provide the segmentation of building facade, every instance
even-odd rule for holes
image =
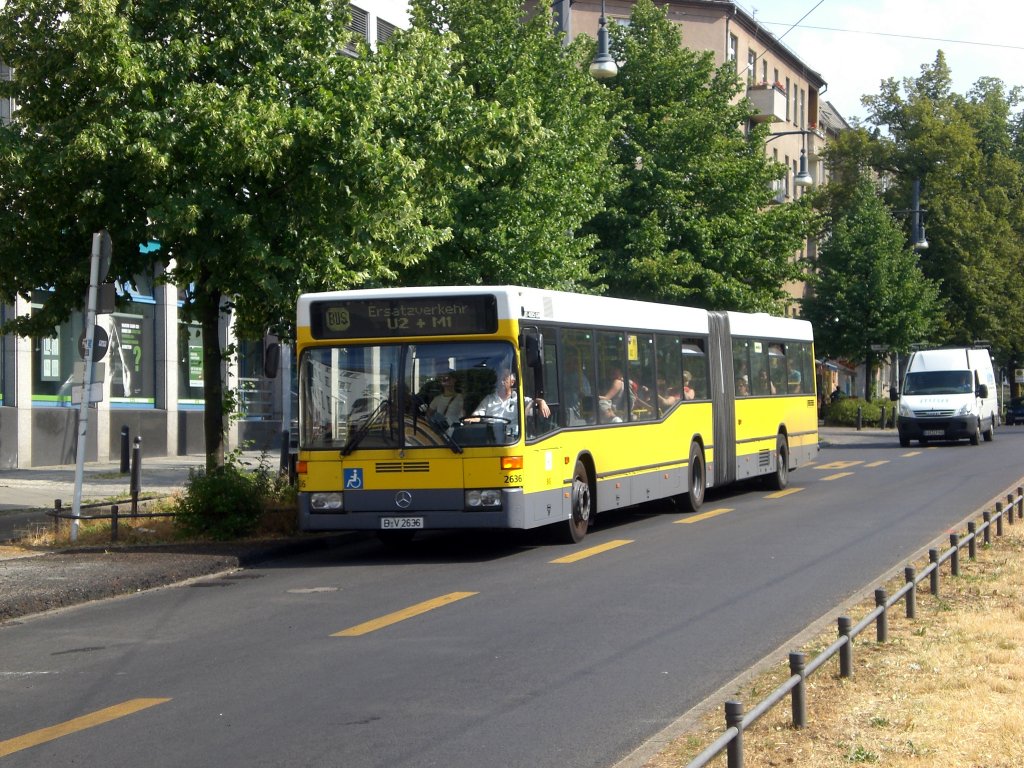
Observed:
[[[133,283],[116,287],[120,297],[116,311],[98,315],[95,355],[103,355],[93,372],[99,382],[87,396],[90,402],[86,461],[115,460],[120,455],[122,430],[127,429],[132,443],[140,436],[143,456],[185,455],[204,452],[202,344],[201,328],[180,318],[184,295],[178,288],[161,283],[155,274],[137,276]],[[25,338],[7,334],[0,339],[0,469],[71,464],[75,462],[84,364],[81,353],[84,324],[83,312],[76,312],[48,338]],[[238,412],[228,431],[228,445],[276,452],[293,413],[290,366],[285,365],[282,375],[270,379],[264,375],[262,341],[235,340],[229,316],[220,328],[222,349],[233,343],[238,351],[225,373],[227,386],[237,392]],[[374,49],[397,29],[409,25],[406,0],[356,0],[351,6],[350,28]],[[0,322],[35,311],[47,301],[47,291],[38,291],[28,298],[19,297],[13,305],[0,305]],[[0,120],[8,121],[17,107],[11,100],[0,98]],[[0,63],[0,79],[17,78],[17,72]]]

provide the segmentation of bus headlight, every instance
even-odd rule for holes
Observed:
[[[313,511],[321,512],[328,511],[339,511],[343,509],[342,494],[339,492],[328,492],[326,493],[312,493],[310,497],[310,506]]]
[[[466,491],[465,498],[466,507],[470,509],[496,509],[501,507],[501,489],[474,489]]]

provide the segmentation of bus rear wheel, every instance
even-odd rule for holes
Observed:
[[[697,512],[703,503],[706,486],[706,467],[702,450],[700,446],[695,442],[691,444],[689,456],[687,492],[681,495],[684,506],[692,512]]]
[[[774,473],[770,478],[769,483],[774,490],[784,490],[788,485],[789,470],[788,463],[788,442],[785,436],[781,434],[777,437],[776,460],[776,469]]]
[[[583,461],[577,460],[574,470],[570,498],[571,514],[563,533],[566,543],[579,543],[585,537],[594,511],[589,472]]]

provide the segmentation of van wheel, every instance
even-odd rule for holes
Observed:
[[[784,490],[788,485],[788,477],[789,473],[788,462],[788,443],[786,437],[780,434],[777,438],[776,460],[777,464],[775,472],[769,479],[769,484],[772,489],[777,490]]]
[[[685,506],[692,512],[697,512],[703,503],[706,486],[706,467],[702,450],[700,446],[694,442],[691,446],[689,455],[687,492],[681,496]]]
[[[983,437],[986,442],[991,442],[994,438],[995,426],[996,422],[994,414],[992,415],[989,428],[983,432]]]
[[[911,442],[910,438],[905,437],[901,434],[899,437],[899,443],[901,447],[909,447]]]
[[[981,423],[977,424],[974,433],[970,437],[970,444],[976,446],[980,444],[981,440],[981,435],[980,424]]]
[[[594,509],[589,473],[584,462],[577,460],[574,472],[570,496],[571,508],[571,515],[562,532],[565,543],[579,543],[586,535]]]

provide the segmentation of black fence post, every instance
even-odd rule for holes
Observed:
[[[1003,511],[1003,506],[1001,502],[996,502],[995,506],[996,520],[996,536],[1003,536],[1003,520],[1004,516]]]
[[[907,566],[904,570],[905,580],[910,586],[906,596],[906,619],[916,619],[916,569],[911,566]]]
[[[877,588],[874,593],[876,607],[882,609],[876,621],[876,642],[883,643],[887,641],[887,631],[888,627],[886,602],[887,604],[887,595],[886,590],[882,588]]]
[[[950,559],[951,571],[952,576],[960,576],[959,557],[959,533],[951,533],[949,536],[950,543],[952,550]]]
[[[132,503],[131,516],[137,516],[138,512],[138,499],[140,491],[141,479],[141,445],[142,441],[141,436],[135,436],[134,445],[132,456],[132,464],[130,482],[130,490]]]
[[[743,706],[741,701],[730,700],[725,702],[725,716],[727,729],[735,727],[737,731],[736,735],[729,743],[727,749],[727,768],[743,768],[743,729],[742,725],[743,715]]]
[[[939,597],[939,553],[937,549],[933,548],[929,550],[929,560],[933,567],[930,573],[930,591],[932,596]]]
[[[968,544],[969,558],[972,561],[976,560],[977,552],[977,525],[973,520],[967,523],[969,540]]]
[[[789,660],[791,675],[798,675],[801,679],[792,690],[792,710],[793,726],[798,729],[806,727],[806,688],[804,675],[805,665],[805,654],[800,652],[790,652]]]
[[[129,428],[127,425],[123,425],[120,432],[120,474],[128,474],[130,470],[130,457]]]
[[[856,428],[858,431],[862,430],[863,420],[863,406],[858,406],[857,409]]]
[[[840,637],[846,639],[839,652],[840,670],[840,676],[844,678],[848,678],[852,677],[853,671],[852,646],[853,639],[850,634],[852,627],[852,622],[850,618],[845,616],[838,617],[838,633]]]
[[[111,510],[111,542],[118,542],[119,526],[119,510],[118,505],[112,505]]]
[[[880,408],[880,419],[879,428],[884,430],[886,425],[886,409],[884,405]]]
[[[1010,514],[1012,517],[1015,505],[1015,500],[1013,494],[1008,494],[1006,501],[1006,507],[1010,510]]]
[[[1007,509],[1007,521],[1010,525],[1014,525],[1014,508],[1011,504]]]
[[[1017,492],[1017,499],[1018,517],[1024,520],[1024,487],[1018,486],[1016,490]]]
[[[58,498],[54,500],[54,535],[59,537],[62,511],[62,500]]]
[[[987,510],[983,511],[984,531],[983,541],[985,545],[991,545],[991,513]]]

